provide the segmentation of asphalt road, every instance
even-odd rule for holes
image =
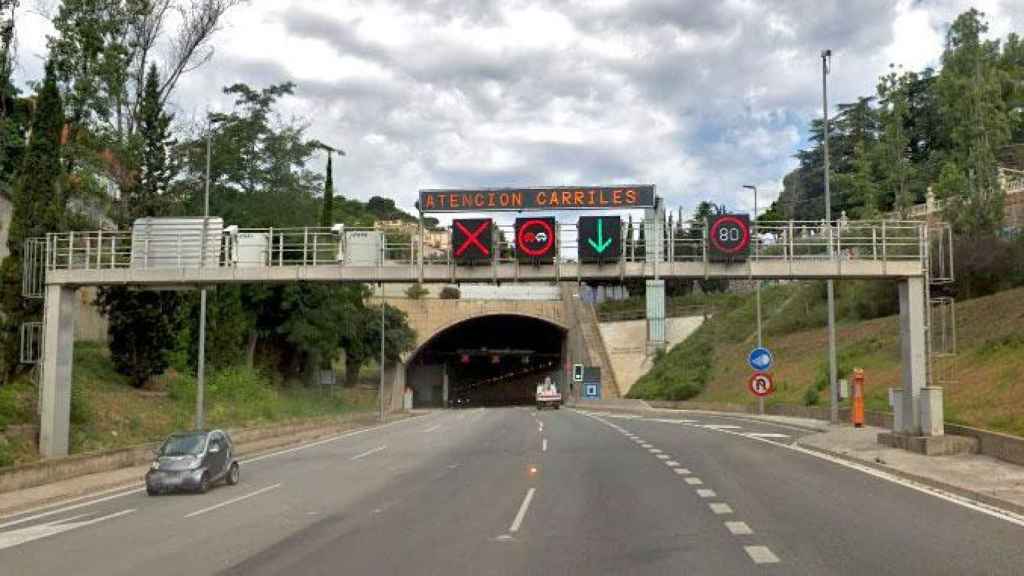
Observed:
[[[645,418],[511,408],[438,412],[245,462],[239,486],[214,488],[208,494],[149,497],[135,490],[0,518],[0,571],[1,575],[230,574],[879,574],[1021,574],[1024,566],[1024,525],[995,511],[986,512],[805,453],[788,445],[807,430],[729,416]]]

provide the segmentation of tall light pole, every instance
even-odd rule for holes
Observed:
[[[828,234],[828,241],[829,257],[835,257],[832,253],[832,225],[830,183],[829,144],[829,128],[827,78],[830,66],[831,50],[827,49],[821,52],[822,64],[823,110],[824,191],[825,201],[825,217]],[[827,282],[828,338],[830,413],[830,423],[835,424],[839,423],[838,410],[836,348],[835,321],[834,281],[830,278]]]
[[[379,395],[378,404],[379,402],[379,421],[384,422],[385,418],[384,401],[385,379],[384,375],[385,365],[385,286],[381,282],[381,304],[380,331],[381,335],[380,340],[381,349],[380,350],[380,372]]]
[[[205,421],[204,414],[205,410],[204,403],[205,375],[205,345],[207,292],[204,285],[200,293],[200,308],[198,354],[195,429],[203,430]],[[202,231],[200,268],[205,267],[206,262],[207,231],[209,215],[209,199],[210,183],[212,130],[213,120],[209,119],[206,136],[206,156],[204,198],[204,217]]]
[[[763,347],[762,323],[761,302],[761,282],[758,278],[755,282],[755,308],[757,339],[757,348]],[[753,226],[755,242],[759,239],[758,224],[757,222],[758,210],[757,187],[753,185],[744,185],[743,188],[753,190],[754,196],[754,221]],[[759,414],[764,414],[764,397],[758,396],[758,408]]]

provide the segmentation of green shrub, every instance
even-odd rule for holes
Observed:
[[[70,420],[72,424],[79,425],[86,424],[92,420],[93,414],[91,405],[84,387],[80,385],[71,387]]]
[[[19,411],[18,400],[13,386],[4,386],[0,388],[0,432],[8,425],[16,423],[19,419]]]
[[[416,300],[420,299],[430,292],[420,284],[417,283],[410,286],[405,292],[406,296],[411,299]]]
[[[805,406],[815,406],[819,404],[820,400],[819,391],[816,386],[811,385],[807,388],[803,396],[802,401]]]
[[[13,465],[15,461],[14,458],[13,451],[8,440],[4,436],[0,435],[0,468],[1,468]]]
[[[460,299],[461,295],[461,291],[457,287],[453,286],[446,286],[439,292],[439,299],[450,300]]]

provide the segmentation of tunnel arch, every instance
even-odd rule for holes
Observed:
[[[453,407],[522,404],[532,401],[535,384],[546,376],[558,379],[564,363],[568,327],[556,320],[535,314],[512,311],[480,314],[443,323],[406,356],[405,383],[413,392],[413,407]]]

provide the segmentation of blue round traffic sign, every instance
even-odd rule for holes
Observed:
[[[759,347],[752,350],[748,356],[748,363],[754,371],[762,372],[771,369],[774,363],[774,358],[772,352],[765,347]]]

